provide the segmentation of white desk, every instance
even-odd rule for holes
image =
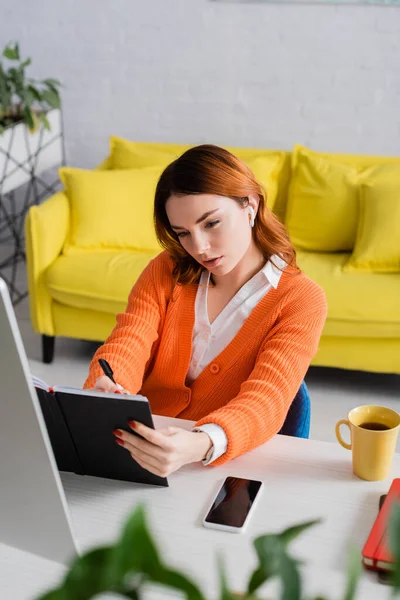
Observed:
[[[325,594],[331,600],[337,600],[342,597],[347,548],[350,542],[361,550],[378,510],[379,495],[387,492],[392,478],[400,476],[400,455],[395,455],[391,477],[383,482],[364,482],[351,473],[351,454],[336,444],[278,436],[265,445],[225,466],[213,468],[195,464],[186,466],[169,478],[170,488],[159,488],[63,473],[62,478],[71,513],[74,531],[81,548],[85,550],[94,545],[108,543],[115,539],[124,520],[138,502],[145,503],[149,522],[168,563],[184,570],[195,578],[205,592],[216,598],[217,584],[216,551],[223,550],[231,589],[243,590],[251,570],[257,562],[251,541],[255,536],[279,531],[293,524],[321,517],[324,522],[307,531],[292,544],[292,553],[308,562],[304,572],[305,591],[309,594]],[[266,487],[245,533],[233,534],[202,528],[201,519],[223,480],[228,474],[263,480]],[[62,566],[0,544],[0,600],[30,600],[58,582],[64,571]],[[390,591],[377,582],[373,574],[365,573],[357,597],[361,600],[388,599]],[[155,417],[156,427],[165,426],[165,422],[190,428],[191,422]],[[270,598],[275,586],[265,588]]]

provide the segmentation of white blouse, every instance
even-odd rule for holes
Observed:
[[[269,260],[260,271],[244,284],[211,324],[209,321],[207,307],[208,288],[210,280],[210,272],[206,270],[202,271],[195,301],[195,321],[192,340],[192,355],[186,378],[186,385],[190,385],[213,359],[223,351],[236,335],[255,307],[271,288],[277,288],[282,272]],[[206,432],[214,443],[210,451],[203,464],[209,464],[225,453],[227,446],[227,437],[224,431],[219,425],[209,423],[195,429]],[[275,254],[271,258],[280,269],[284,269],[287,263]]]

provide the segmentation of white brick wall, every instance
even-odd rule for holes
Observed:
[[[201,0],[64,0],[60,2],[21,0],[13,5],[1,0],[0,39],[2,46],[10,39],[19,40],[23,54],[33,57],[33,73],[40,77],[52,76],[60,78],[65,85],[63,96],[68,162],[73,165],[91,168],[107,154],[109,134],[114,134],[137,140],[189,142],[208,142],[287,149],[298,141],[319,150],[400,155],[400,7],[372,6],[219,3]]]

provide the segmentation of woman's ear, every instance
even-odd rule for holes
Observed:
[[[257,195],[253,194],[252,194],[248,196],[248,206],[252,208],[253,208],[255,215],[256,215],[258,210],[259,204],[259,199]]]

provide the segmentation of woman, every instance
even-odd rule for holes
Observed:
[[[222,464],[264,443],[280,430],[292,402],[316,351],[326,316],[326,301],[322,289],[301,273],[296,264],[295,252],[284,227],[267,207],[264,191],[250,170],[228,151],[213,145],[202,145],[189,150],[167,167],[160,177],[155,193],[154,216],[157,236],[165,250],[148,264],[132,289],[125,312],[117,315],[117,325],[105,343],[95,354],[85,387],[106,391],[118,391],[117,386],[101,372],[97,359],[104,358],[110,363],[117,383],[132,394],[140,393],[149,399],[153,413],[197,421],[194,432],[175,427],[154,431],[134,421],[130,425],[140,436],[121,430],[115,430],[116,442],[125,448],[140,465],[157,475],[166,476],[189,462],[201,461],[205,464]]]

